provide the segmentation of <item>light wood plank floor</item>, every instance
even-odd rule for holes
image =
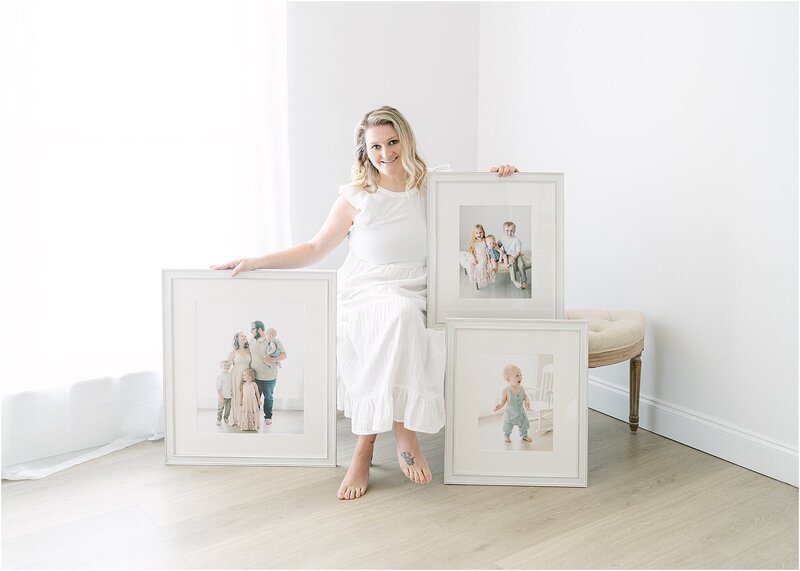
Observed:
[[[626,424],[590,410],[589,487],[584,489],[456,486],[443,486],[443,433],[421,438],[434,472],[433,484],[419,487],[405,480],[396,466],[392,436],[378,437],[371,490],[358,501],[340,501],[334,496],[345,468],[291,468],[164,466],[163,442],[146,442],[37,481],[2,482],[2,568],[373,568],[487,568],[798,568],[798,489],[644,431],[631,435]],[[348,421],[339,419],[339,464],[347,464],[354,442]]]

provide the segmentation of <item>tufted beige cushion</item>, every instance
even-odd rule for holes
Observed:
[[[574,309],[567,311],[567,319],[587,320],[589,333],[589,366],[594,367],[617,363],[634,357],[642,352],[644,344],[645,315],[636,311],[622,310]]]

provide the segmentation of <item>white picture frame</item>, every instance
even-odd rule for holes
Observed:
[[[165,442],[167,464],[259,465],[270,466],[336,466],[335,354],[336,348],[336,272],[313,270],[264,270],[242,273],[232,279],[229,271],[197,270],[162,270],[164,372]],[[271,341],[276,356],[281,350],[284,357],[275,373],[273,423],[265,424],[264,396],[251,389],[250,405],[255,393],[262,402],[257,429],[245,421],[231,426],[234,411],[216,411],[220,402],[216,383],[224,381],[223,371],[237,361],[235,371],[242,373],[247,366],[244,359],[238,361],[234,353],[234,343],[245,333],[252,363],[249,343],[263,343],[267,338],[253,336],[269,328],[275,329],[280,348]],[[264,328],[248,332],[256,321],[263,322]],[[232,354],[231,365],[223,364]],[[214,416],[222,417],[218,426]]]
[[[587,391],[588,347],[587,321],[574,320],[527,320],[450,318],[446,324],[447,350],[447,369],[445,383],[446,422],[444,484],[587,487],[588,420]],[[522,439],[524,432],[511,402],[496,410],[507,390],[518,369],[522,380],[520,393],[529,395],[530,410],[525,411],[529,443]],[[524,407],[517,398],[517,410]]]
[[[509,177],[499,177],[494,173],[457,173],[435,172],[429,174],[428,187],[428,300],[427,323],[429,328],[444,329],[446,318],[497,318],[562,319],[564,315],[564,300],[563,173],[516,173]],[[513,222],[515,234],[521,241],[521,262],[524,266],[524,276],[518,281],[513,279],[508,265],[497,261],[495,270],[490,270],[491,283],[483,283],[469,252],[472,233],[478,223],[500,243],[504,238],[505,222]],[[513,285],[514,280],[524,286],[520,289]],[[503,255],[502,248],[496,247],[497,254]],[[514,275],[521,277],[519,268]]]

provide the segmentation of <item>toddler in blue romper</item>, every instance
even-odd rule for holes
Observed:
[[[521,383],[522,379],[521,369],[514,365],[507,365],[502,372],[508,386],[503,391],[500,402],[496,405],[494,410],[498,412],[505,404],[506,408],[504,416],[503,429],[506,442],[511,442],[510,436],[514,426],[518,426],[521,439],[527,443],[533,440],[527,435],[530,424],[526,411],[530,408],[530,403],[525,390]]]
[[[496,238],[491,234],[486,236],[487,251],[488,257],[489,255],[491,265],[494,270],[497,270],[497,266],[498,262],[500,262],[503,255],[501,251],[498,248]]]

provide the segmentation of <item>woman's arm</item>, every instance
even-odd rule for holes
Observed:
[[[232,269],[232,277],[241,272],[264,268],[277,269],[288,269],[304,267],[318,262],[334,249],[346,238],[353,221],[358,211],[343,194],[334,203],[325,222],[314,237],[308,241],[277,252],[270,253],[257,258],[239,258],[223,264],[212,265],[211,269],[219,270]]]

